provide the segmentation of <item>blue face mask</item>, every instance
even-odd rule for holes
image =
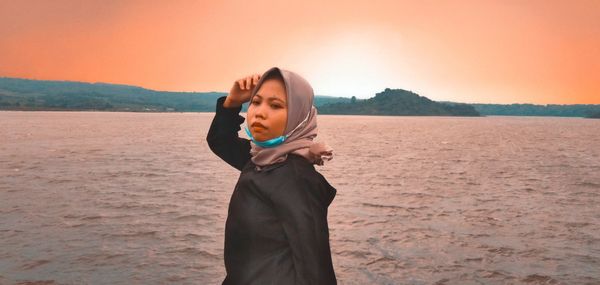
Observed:
[[[289,133],[287,135],[283,135],[264,141],[259,141],[254,138],[248,128],[247,123],[244,127],[246,133],[255,144],[259,146],[264,148],[268,148],[275,147],[281,144],[296,130],[302,125],[304,124],[309,117],[310,115],[310,111],[309,113],[304,120]]]

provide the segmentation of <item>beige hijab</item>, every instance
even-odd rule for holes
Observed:
[[[259,89],[265,78],[272,72],[279,72],[282,76],[284,80],[287,98],[287,106],[288,114],[286,127],[284,131],[284,135],[288,135],[293,129],[295,131],[281,144],[275,147],[267,148],[262,148],[251,141],[251,159],[258,168],[275,163],[285,161],[289,152],[290,153],[301,155],[314,164],[323,165],[325,160],[330,161],[333,157],[333,149],[326,144],[313,141],[317,134],[317,109],[313,106],[314,94],[313,90],[309,83],[302,77],[294,72],[276,67],[272,67],[264,73],[259,81],[252,91],[250,102]]]

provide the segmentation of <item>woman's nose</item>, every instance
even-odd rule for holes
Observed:
[[[256,107],[255,112],[255,117],[260,117],[264,119],[266,118],[265,115],[266,115],[265,104],[258,104],[260,105]]]

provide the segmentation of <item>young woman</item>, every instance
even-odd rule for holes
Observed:
[[[262,75],[255,74],[236,81],[227,96],[217,99],[216,112],[207,136],[208,145],[212,151],[230,165],[241,171],[239,178],[230,200],[225,230],[224,254],[226,274],[223,285],[278,284],[291,285],[296,284],[337,284],[331,257],[327,216],[328,207],[336,195],[336,191],[319,172],[315,170],[314,164],[322,165],[332,158],[332,149],[325,144],[312,141],[317,135],[317,111],[313,104],[314,96],[313,89],[305,79],[293,72],[273,66]],[[240,126],[245,118],[239,115],[242,104],[249,101],[245,130],[251,140],[238,137]]]

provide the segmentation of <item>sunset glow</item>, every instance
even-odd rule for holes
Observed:
[[[559,1],[285,1],[20,1],[0,0],[0,76],[50,80],[65,80],[130,84],[158,90],[181,91],[228,91],[236,79],[254,73],[261,73],[273,66],[295,71],[307,78],[317,95],[370,97],[386,88],[407,89],[434,100],[481,103],[600,104],[600,0]]]

